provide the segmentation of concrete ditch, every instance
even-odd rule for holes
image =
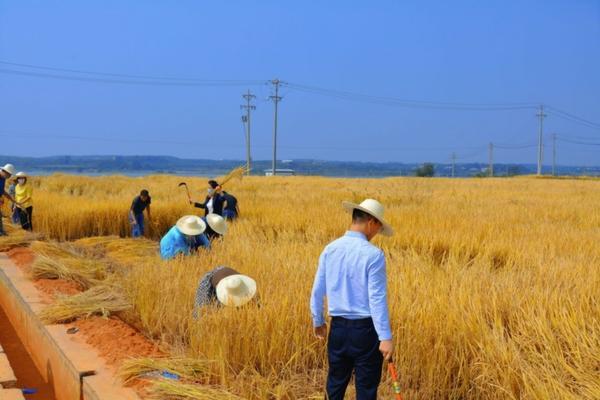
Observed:
[[[56,400],[139,400],[137,394],[131,389],[123,387],[94,348],[73,338],[66,333],[66,328],[61,325],[44,325],[36,315],[45,305],[39,292],[31,281],[9,258],[6,254],[0,254],[0,305],[38,371],[46,382],[52,385]],[[22,393],[19,389],[1,389],[10,393],[0,392],[0,399],[12,399],[9,395],[15,396]],[[0,369],[2,360],[0,355]],[[22,396],[14,399],[22,399]]]

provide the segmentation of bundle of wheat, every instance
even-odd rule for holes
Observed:
[[[219,182],[222,186],[226,184],[230,181],[234,179],[238,179],[238,180],[242,179],[243,175],[248,171],[247,166],[239,166],[230,171],[227,175],[222,178]]]
[[[81,317],[86,318],[96,314],[107,318],[112,314],[131,309],[131,304],[127,302],[123,294],[113,286],[101,285],[92,288],[84,292],[71,296],[60,296],[58,300],[41,311],[39,315],[42,321],[48,324],[69,322]]]
[[[176,358],[137,358],[128,360],[123,363],[119,370],[119,376],[124,382],[128,382],[134,379],[143,377],[155,371],[166,372],[177,375],[182,379],[192,381],[196,381],[201,378],[205,378],[211,374],[211,361],[192,358],[178,357]]]
[[[83,289],[89,288],[99,283],[106,278],[106,265],[100,261],[96,260],[80,258],[76,259],[64,258],[55,258],[42,254],[38,254],[31,268],[32,274],[35,279],[65,279],[76,283]]]
[[[0,252],[5,252],[17,247],[21,247],[29,245],[32,242],[41,238],[41,235],[37,233],[31,233],[31,232],[19,229],[13,229],[6,227],[7,235],[0,237]]]
[[[81,257],[81,253],[79,255],[70,243],[61,243],[54,241],[33,241],[29,246],[32,251],[38,255],[41,255],[54,258],[77,258]]]

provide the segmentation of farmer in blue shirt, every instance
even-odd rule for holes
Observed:
[[[377,200],[367,199],[359,205],[348,202],[343,203],[344,208],[352,214],[352,223],[345,235],[326,246],[320,257],[312,292],[310,305],[315,335],[320,339],[325,339],[327,335],[327,328],[324,315],[324,296],[328,301],[328,310],[331,321],[328,344],[329,368],[326,387],[328,400],[342,400],[353,371],[355,375],[356,394],[358,400],[377,400],[377,391],[381,378],[383,359],[390,360],[393,352],[393,346],[387,301],[386,274],[386,265],[384,253],[369,242],[380,232],[387,237],[393,235],[393,229],[383,220],[384,208]]]
[[[160,241],[160,250],[161,258],[166,259],[171,259],[180,254],[187,256],[191,254],[201,247],[210,248],[210,243],[208,239],[204,234],[206,228],[206,224],[200,217],[192,215],[188,215],[179,219],[175,226],[174,225]]]
[[[140,237],[144,235],[144,229],[145,225],[144,220],[144,209],[148,216],[148,220],[152,223],[150,208],[151,202],[151,198],[149,194],[148,190],[144,189],[145,190],[141,190],[140,195],[135,197],[131,205],[129,213],[129,218],[132,228],[132,237]]]

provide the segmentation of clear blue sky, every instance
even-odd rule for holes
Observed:
[[[458,103],[544,103],[600,124],[600,0],[532,1],[226,1],[59,1],[0,0],[0,61],[120,74],[260,81],[276,78],[292,83],[401,99]],[[193,158],[238,159],[245,158],[243,128],[240,118],[241,94],[249,88],[258,95],[253,122],[253,158],[271,158],[273,104],[268,99],[270,86],[183,86],[131,85],[46,78],[0,72],[0,154],[38,156],[64,154],[162,154]],[[538,124],[534,110],[474,111],[399,107],[318,95],[283,87],[280,107],[279,158],[414,162],[447,161],[452,150],[466,161],[486,161],[488,142],[525,145],[536,143]],[[556,133],[571,140],[600,143],[600,127],[569,121],[549,112],[545,122],[545,134]],[[600,165],[600,147],[559,142],[558,159],[560,164]],[[497,150],[496,162],[536,162],[536,148]],[[75,74],[0,64],[0,70],[70,76]],[[546,164],[550,163],[550,147],[546,147]]]

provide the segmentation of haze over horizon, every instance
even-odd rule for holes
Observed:
[[[308,2],[284,4],[270,0],[254,4],[234,0],[222,5],[183,1],[178,3],[105,1],[93,2],[24,0],[0,2],[0,133],[3,154],[19,156],[81,155],[164,155],[200,159],[245,159],[245,140],[241,116],[242,94],[249,89],[257,95],[252,121],[252,158],[265,161],[271,157],[273,113],[270,79],[282,79],[279,109],[278,158],[398,162],[448,162],[453,151],[461,162],[486,162],[489,141],[498,145],[493,158],[499,163],[536,163],[539,103],[547,105],[544,123],[545,165],[551,162],[551,134],[558,134],[558,165],[600,165],[600,32],[600,2],[595,0],[510,2],[380,2],[377,8],[358,2]],[[100,72],[104,75],[53,70],[49,68]],[[140,81],[139,75],[162,78]]]

